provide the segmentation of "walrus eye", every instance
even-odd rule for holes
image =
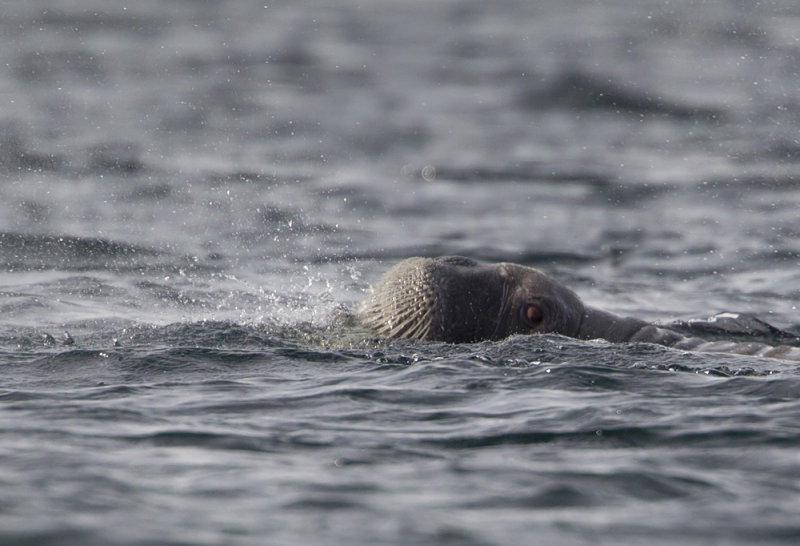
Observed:
[[[543,314],[539,306],[535,304],[530,303],[522,308],[522,319],[524,324],[531,328],[534,328],[540,325],[543,320]]]

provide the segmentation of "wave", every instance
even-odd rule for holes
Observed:
[[[604,78],[577,71],[569,71],[562,74],[549,84],[541,88],[530,89],[520,95],[518,102],[522,108],[539,110],[551,106],[573,109],[588,110],[608,110],[635,115],[647,115],[660,116],[679,121],[700,121],[717,123],[725,119],[725,112],[721,109],[705,105],[684,103],[667,99],[657,93],[635,87],[621,85],[608,78]]]
[[[173,254],[160,249],[102,238],[62,235],[7,232],[0,232],[0,266],[8,272],[21,271],[46,271],[50,270],[73,271],[150,272],[192,270],[216,270],[218,266],[201,263],[192,257]]]

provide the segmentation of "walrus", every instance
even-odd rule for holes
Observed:
[[[624,317],[586,305],[577,294],[551,277],[534,268],[511,263],[484,264],[462,256],[448,256],[436,258],[408,258],[390,268],[373,287],[358,309],[357,316],[363,325],[377,336],[391,338],[405,338],[456,343],[464,343],[503,339],[516,334],[557,334],[584,340],[602,339],[613,343],[628,342],[652,343],[687,350],[737,353],[795,360],[800,360],[800,348],[783,345],[773,346],[758,342],[709,341],[698,337],[690,337],[636,318]]]

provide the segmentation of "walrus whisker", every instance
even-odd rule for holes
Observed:
[[[502,338],[501,331],[507,321],[507,317],[509,306],[509,295],[510,287],[509,283],[504,281],[502,294],[501,305],[497,315],[495,328],[491,335],[492,339],[498,339]]]

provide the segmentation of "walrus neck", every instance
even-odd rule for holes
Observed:
[[[687,342],[697,344],[678,333],[635,318],[617,316],[611,313],[586,306],[578,333],[575,337],[582,339],[603,339],[613,342],[632,342],[651,343],[669,346]]]
[[[647,327],[649,323],[635,318],[623,317],[591,307],[586,307],[582,316],[579,329],[575,337],[581,339],[603,339],[613,342],[626,342],[632,340],[638,332]]]

